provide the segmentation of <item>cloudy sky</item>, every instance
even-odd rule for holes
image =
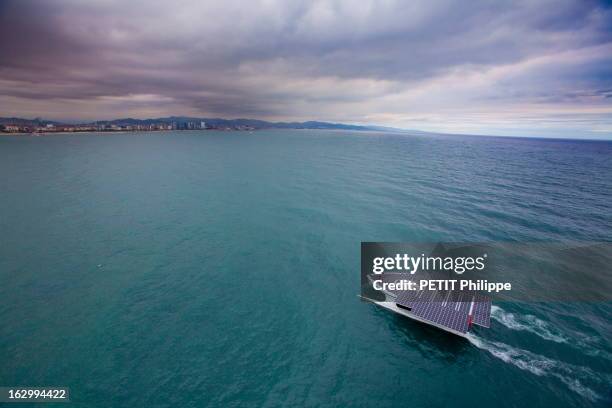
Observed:
[[[593,137],[612,137],[612,6],[588,0],[568,1],[414,1],[372,0],[333,1],[227,0],[218,1],[96,0],[0,1],[0,116],[39,117],[64,120],[80,120],[177,115],[232,118],[245,117],[271,120],[320,120],[381,125],[456,133]]]

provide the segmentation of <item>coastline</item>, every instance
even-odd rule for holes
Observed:
[[[108,133],[117,134],[144,133],[178,132],[190,132],[213,131],[240,131],[240,132],[260,130],[261,129],[249,129],[251,130],[243,129],[189,129],[185,130],[169,129],[153,129],[151,130],[89,130],[67,131],[60,131],[52,132],[54,131],[40,132],[10,132],[0,131],[0,136],[8,136],[12,135],[17,136],[35,136],[67,134],[81,134],[85,133],[94,134],[110,134]]]

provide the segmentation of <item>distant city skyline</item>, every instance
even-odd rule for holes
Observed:
[[[0,116],[83,122],[131,117],[140,119],[173,116],[249,118],[271,121],[322,121],[370,126],[375,125],[435,132],[523,136],[595,138],[612,138],[612,7],[606,2],[579,0],[496,2],[424,1],[251,1],[138,1],[99,0],[76,2],[71,0],[39,1],[0,0]]]

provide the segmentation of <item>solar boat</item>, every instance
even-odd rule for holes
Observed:
[[[385,300],[379,300],[364,298],[364,299],[393,312],[435,327],[465,338],[475,324],[486,328],[490,328],[491,299],[482,293],[471,291],[448,290],[444,291],[422,290],[394,290],[384,289]],[[374,277],[367,276],[371,283],[375,279],[388,283],[397,282],[403,279],[410,279],[407,274],[399,273],[385,273]]]

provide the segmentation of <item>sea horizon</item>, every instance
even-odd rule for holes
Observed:
[[[389,130],[381,129],[375,129],[380,126],[374,125],[370,126],[354,124],[332,123],[336,125],[351,126],[361,126],[365,129],[356,131],[367,133],[380,133],[394,135],[419,136],[442,137],[467,137],[490,138],[503,138],[526,139],[561,141],[565,140],[572,141],[599,142],[612,142],[612,135],[605,135],[600,138],[592,137],[594,138],[571,136],[541,136],[537,135],[529,136],[522,136],[507,134],[502,134],[448,133],[427,131],[410,129],[390,128]],[[96,134],[114,133],[121,134],[139,132],[173,132],[177,129],[141,130],[119,130],[102,130],[92,131],[88,130],[70,131],[24,132],[4,132],[0,130],[0,136],[15,135],[30,135],[35,134],[39,136],[43,135],[87,133]],[[204,130],[209,131],[233,132],[278,131],[289,130],[302,131],[310,131],[323,130],[330,131],[343,132],[347,129],[307,128],[265,128],[243,129],[219,129],[212,128],[208,129],[185,129],[180,131],[185,131],[196,132]]]

